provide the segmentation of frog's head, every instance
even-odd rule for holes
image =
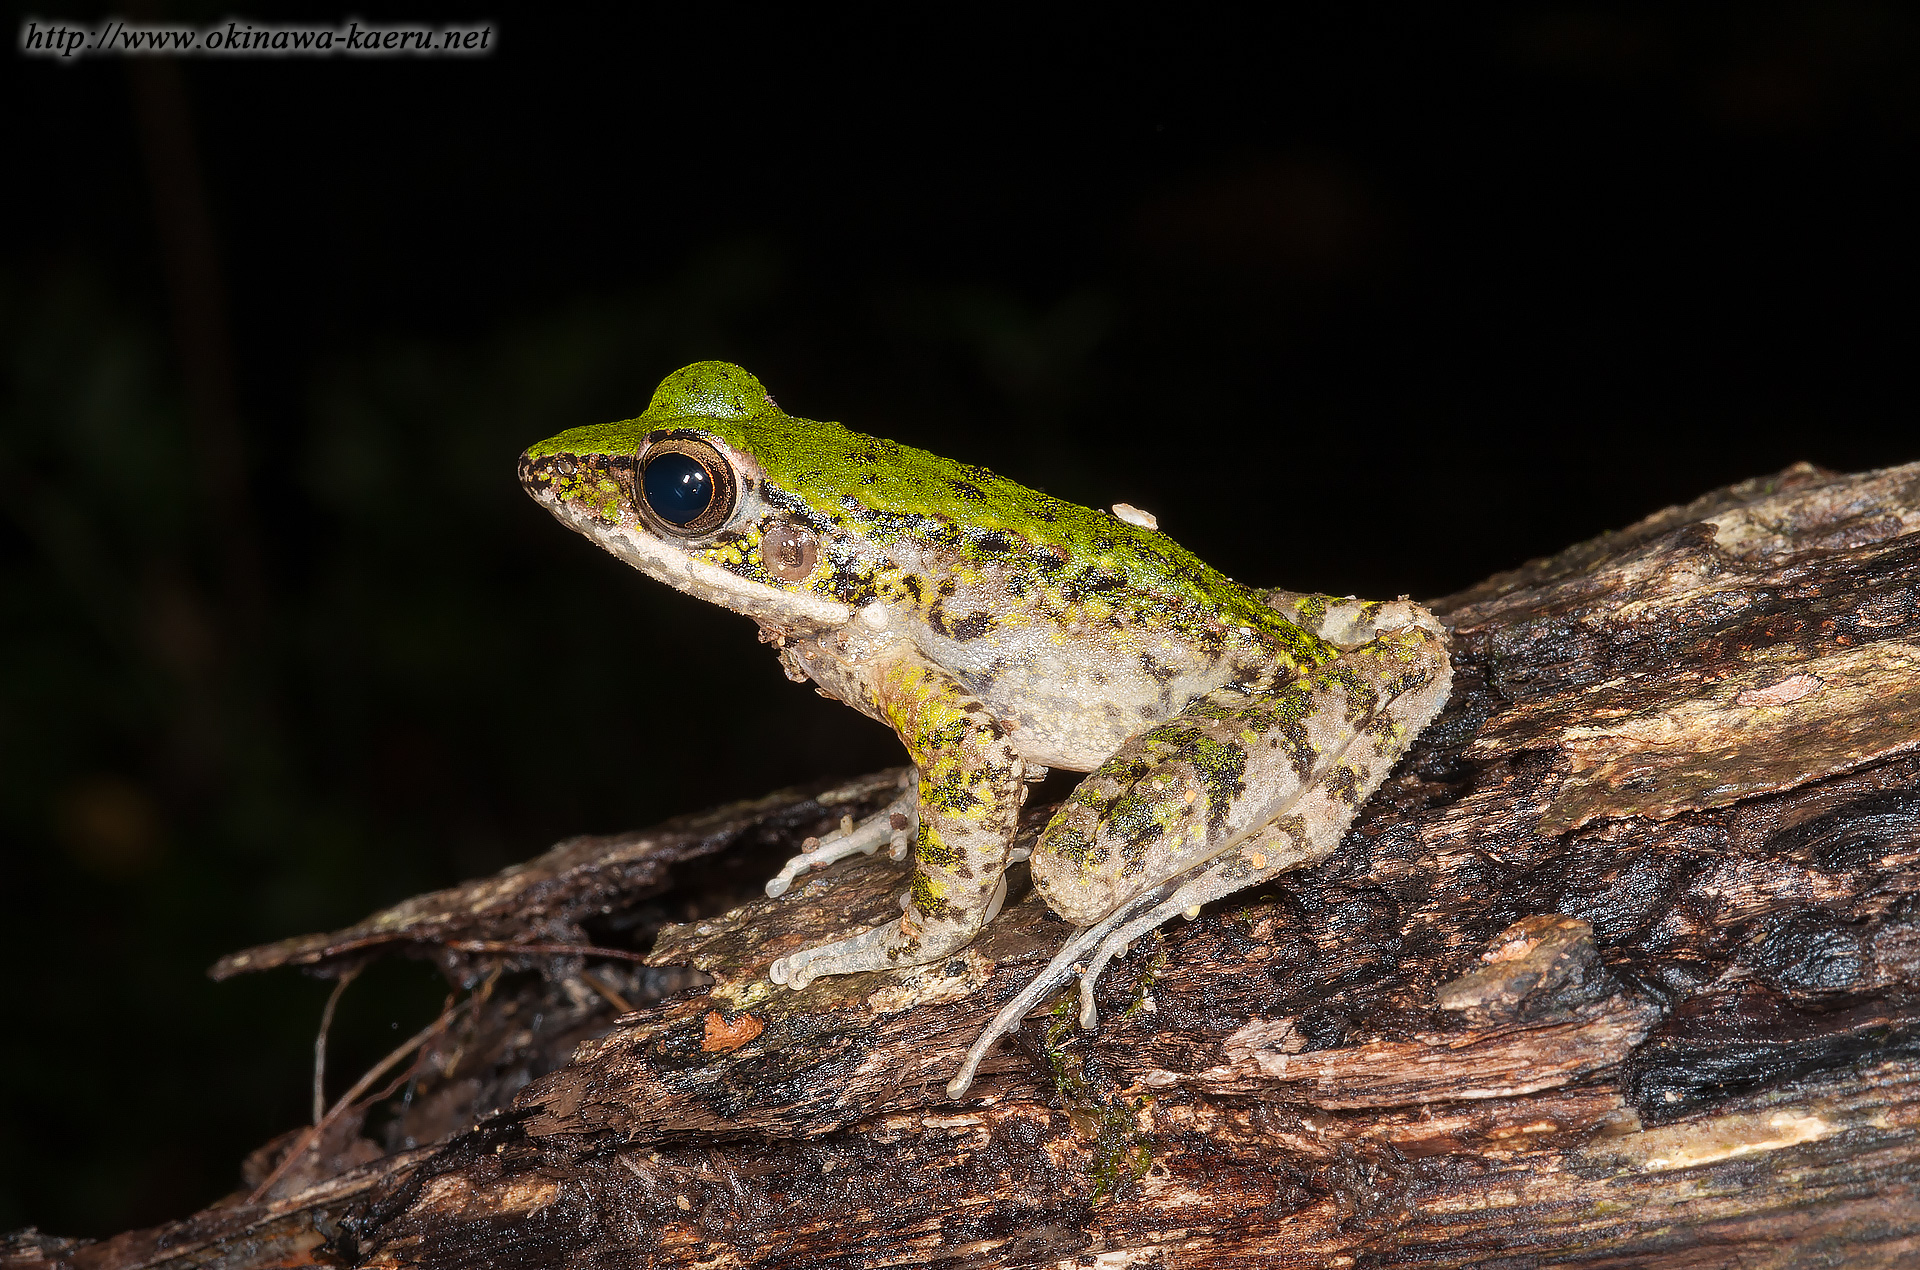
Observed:
[[[520,459],[520,478],[527,491],[562,522],[650,576],[700,598],[779,626],[838,626],[868,597],[862,579],[870,579],[876,562],[859,537],[840,529],[795,488],[830,465],[827,457],[869,440],[836,425],[785,415],[754,376],[727,362],[702,362],[677,371],[662,383],[645,411],[636,419],[569,430],[529,448]]]

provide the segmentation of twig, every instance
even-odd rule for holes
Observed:
[[[450,1023],[455,1014],[454,1004],[451,1000],[434,1021],[390,1053],[360,1078],[334,1105],[322,1119],[307,1129],[261,1184],[248,1196],[247,1204],[258,1203],[298,1159],[314,1147],[325,1130],[340,1118],[350,1106],[396,1063],[429,1040]]]
[[[538,944],[497,941],[470,940],[466,941],[440,941],[444,947],[459,951],[489,953],[537,953],[593,957],[642,963],[648,954],[626,950],[617,950],[594,946],[556,943]]]
[[[327,1040],[338,1002],[349,984],[357,977],[363,966],[353,966],[340,976],[325,1005],[314,1044],[314,1066],[312,1096],[312,1120],[316,1126],[322,1121],[326,1107],[324,1093]]]
[[[380,933],[331,944],[308,956],[293,959],[290,964],[313,964],[359,950],[400,944],[435,945],[457,951],[483,953],[533,953],[576,956],[636,962],[643,962],[648,954],[631,951],[579,944],[553,943],[524,943],[494,940],[448,940],[409,934]]]
[[[601,996],[619,1012],[623,1014],[634,1012],[635,1007],[626,1000],[624,996],[592,972],[583,970],[579,976],[588,986]]]

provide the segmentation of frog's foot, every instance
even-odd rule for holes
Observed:
[[[1188,875],[1168,896],[1142,913],[1136,906],[1129,910],[1137,915],[1120,923],[1102,922],[1108,931],[1087,963],[1080,985],[1079,1026],[1090,1030],[1098,1025],[1098,1013],[1093,990],[1099,976],[1114,955],[1125,955],[1132,942],[1178,915],[1197,916],[1201,907],[1311,862],[1324,854],[1297,822],[1225,851]]]
[[[964,1096],[980,1063],[999,1040],[1017,1027],[1030,1011],[1058,989],[1087,971],[1077,962],[1090,949],[1104,945],[1115,931],[1126,927],[1144,911],[1157,911],[1179,887],[1177,879],[1147,890],[1095,924],[1075,931],[1047,966],[1030,983],[1006,1003],[971,1046],[957,1074],[947,1085],[948,1098],[957,1099]]]
[[[1135,940],[1180,914],[1195,916],[1200,907],[1306,863],[1323,853],[1293,825],[1258,836],[1257,840],[1233,848],[1183,875],[1141,893],[1095,924],[1076,930],[1046,967],[1002,1008],[971,1046],[959,1070],[947,1087],[948,1098],[958,1099],[965,1094],[978,1067],[995,1044],[1018,1025],[1031,1010],[1058,989],[1077,978],[1080,985],[1079,1026],[1088,1030],[1098,1025],[1098,1013],[1092,993],[1098,978],[1114,955],[1123,955]]]
[[[893,946],[899,942],[900,922],[894,921],[874,928],[848,939],[803,950],[775,960],[769,968],[768,976],[771,981],[798,990],[806,987],[815,979],[825,975],[884,969],[897,963],[889,957]]]
[[[896,970],[934,962],[965,946],[979,932],[986,907],[971,916],[958,913],[928,919],[909,903],[901,918],[840,941],[803,950],[775,960],[767,971],[770,981],[798,990],[823,976],[882,970]]]
[[[804,852],[786,861],[779,873],[764,885],[768,897],[778,897],[787,891],[796,877],[812,869],[819,869],[855,853],[873,854],[883,842],[890,844],[892,859],[902,859],[918,827],[918,793],[911,788],[875,814],[856,825],[850,817],[843,818],[840,828],[820,838],[807,838]]]

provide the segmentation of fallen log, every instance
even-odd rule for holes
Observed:
[[[1890,1266],[1920,1261],[1920,465],[1844,477],[1804,466],[1723,489],[1432,604],[1454,632],[1454,697],[1327,862],[1222,902],[1140,943],[1100,982],[1101,1026],[1081,1034],[1068,1001],[1036,1011],[957,1104],[942,1088],[979,1028],[1058,946],[1069,928],[1028,894],[961,955],[915,971],[830,978],[793,993],[765,979],[776,956],[874,924],[893,910],[905,867],[881,856],[844,862],[771,900],[757,886],[808,835],[885,804],[903,772],[774,795],[624,836],[577,838],[503,874],[412,900],[349,929],[235,954],[215,976],[294,966],[336,979],[390,952],[433,958],[466,996],[393,1062],[413,1094],[400,1105],[363,1091],[316,1126],[262,1147],[232,1200],[177,1223],[93,1243],[20,1232],[0,1245],[7,1266],[133,1267],[679,1265]]]

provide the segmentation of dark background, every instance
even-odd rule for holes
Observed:
[[[9,1005],[0,1028],[0,1224],[92,1235],[185,1213],[234,1187],[241,1154],[306,1117],[309,1045],[326,986],[290,973],[213,985],[202,972],[223,951],[354,920],[377,906],[524,858],[571,832],[617,830],[794,781],[897,761],[883,730],[785,680],[747,622],[656,587],[555,525],[516,489],[516,452],[559,428],[637,413],[664,372],[706,356],[747,364],[789,408],[969,459],[1080,502],[1148,507],[1178,540],[1242,579],[1363,594],[1435,596],[1716,486],[1804,459],[1849,470],[1920,459],[1914,432],[1917,38],[1912,9],[1891,3],[1488,7],[1448,21],[1356,6],[1340,20],[1169,17],[1172,7],[1081,20],[947,11],[944,24],[709,5],[695,18],[566,18],[544,10],[351,7],[374,20],[492,19],[497,53],[483,60],[56,64],[13,56],[5,71],[6,250],[0,273],[0,823]],[[373,971],[347,995],[335,1039],[336,1088],[436,1010],[442,989],[423,968]],[[337,21],[347,12],[252,5],[253,19]]]

